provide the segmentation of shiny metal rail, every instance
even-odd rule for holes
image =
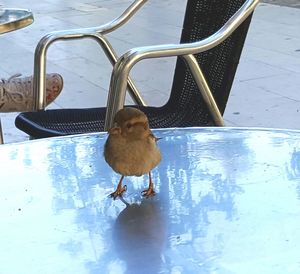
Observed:
[[[3,144],[4,143],[2,130],[1,119],[0,121],[0,144]]]
[[[217,126],[225,126],[223,118],[217,105],[215,101],[212,93],[210,89],[203,73],[197,61],[197,60],[193,54],[188,54],[190,55],[183,55],[183,57],[189,67],[203,98]]]
[[[46,67],[46,59],[47,51],[50,45],[59,40],[70,40],[90,38],[96,41],[101,46],[109,60],[113,65],[118,61],[118,57],[113,48],[104,35],[115,30],[125,24],[148,0],[135,0],[120,16],[108,23],[100,26],[88,28],[84,28],[52,32],[43,37],[39,42],[35,50],[34,69],[34,86],[33,84],[35,102],[34,109],[37,110],[44,109],[46,105],[45,83]],[[131,96],[135,103],[141,105],[146,105],[137,88],[131,78],[127,77],[128,88]]]
[[[200,67],[192,55],[209,50],[218,45],[231,35],[246,18],[252,13],[259,2],[259,0],[248,0],[243,5],[216,33],[200,41],[191,43],[181,44],[169,44],[135,48],[128,51],[122,56],[119,59],[114,67],[113,73],[111,77],[105,124],[105,130],[108,130],[113,124],[113,119],[117,111],[124,107],[126,91],[126,84],[130,71],[135,64],[140,61],[145,59],[167,57],[181,56],[185,61],[192,73],[204,99],[208,103],[208,107],[215,121],[216,125],[223,126],[224,122],[216,103]]]

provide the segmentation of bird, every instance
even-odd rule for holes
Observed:
[[[114,118],[113,125],[108,131],[108,137],[106,140],[104,147],[104,156],[105,160],[108,164],[115,172],[120,174],[121,178],[119,182],[116,190],[109,195],[114,200],[118,197],[122,197],[122,194],[127,190],[127,186],[122,184],[123,180],[125,176],[141,176],[148,173],[149,175],[149,184],[147,189],[142,192],[142,196],[147,198],[155,195],[154,187],[151,175],[151,170],[159,164],[161,160],[161,154],[156,142],[161,138],[156,138],[150,129],[148,119],[144,112],[134,107],[125,107],[117,112]]]

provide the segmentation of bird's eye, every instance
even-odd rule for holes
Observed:
[[[132,126],[132,124],[130,123],[129,124],[128,122],[127,127],[129,130]]]

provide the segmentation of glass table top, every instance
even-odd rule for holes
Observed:
[[[113,200],[107,197],[116,187],[120,177],[106,163],[103,156],[103,146],[108,134],[94,134],[44,139],[0,146],[0,216],[1,220],[0,273],[37,273],[75,274],[122,273],[170,273],[245,274],[262,273],[267,274],[300,273],[299,255],[300,243],[300,131],[214,128],[196,129],[174,129],[154,130],[155,135],[162,138],[158,143],[162,153],[162,161],[152,172],[154,185],[157,195],[150,199],[141,198],[141,192],[147,185],[149,177],[125,177],[124,182],[128,187],[123,200]]]

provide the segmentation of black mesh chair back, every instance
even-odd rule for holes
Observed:
[[[210,50],[196,55],[199,64],[202,69],[219,108],[223,115],[227,102],[246,36],[251,18],[249,17],[228,39],[216,47]],[[198,41],[211,35],[221,28],[225,23],[242,5],[246,1],[240,0],[214,1],[210,0],[198,1],[188,1],[182,36],[181,43],[186,43]],[[185,109],[185,119],[184,126],[192,126],[215,125],[202,98],[199,94],[197,86],[190,72],[187,68],[182,59],[178,57],[173,83],[172,92],[169,103],[171,105],[177,105],[178,111]]]
[[[188,68],[182,58],[178,57],[174,75],[173,84],[168,102],[162,107],[147,106],[147,107],[136,106],[147,114],[151,128],[182,127],[207,126],[215,126],[214,122],[203,100],[199,90]],[[33,138],[40,138],[103,131],[105,118],[106,108],[90,108],[88,109],[68,109],[46,110],[22,113],[17,116],[15,123],[18,128],[25,132]],[[211,89],[217,104],[222,114],[224,113],[227,102],[250,22],[252,16],[249,16],[230,37],[214,48],[205,52],[197,54],[196,57]],[[246,1],[240,0],[188,0],[181,39],[181,43],[186,43],[198,41],[211,35],[221,28],[226,22]]]

